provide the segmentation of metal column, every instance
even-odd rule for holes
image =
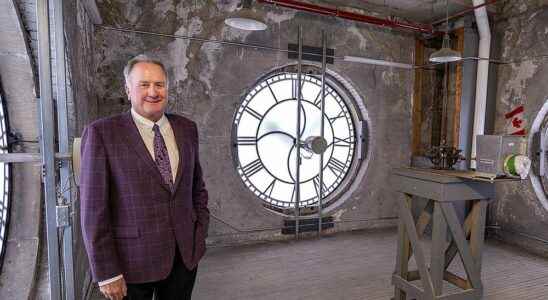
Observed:
[[[324,125],[325,103],[325,83],[326,61],[326,48],[327,44],[326,39],[326,34],[325,30],[322,30],[322,63],[321,86],[321,101],[320,105],[321,109],[320,119],[320,136],[324,139]],[[323,188],[323,173],[324,151],[320,155],[319,178],[319,187],[318,210],[318,236],[321,236],[322,226],[322,212]]]
[[[57,93],[56,101],[57,105],[57,116],[58,150],[59,153],[70,153],[68,122],[67,97],[66,86],[66,68],[64,29],[63,0],[54,0],[53,5],[54,10],[55,36],[56,81]],[[64,274],[64,294],[66,300],[72,300],[75,298],[74,283],[73,237],[71,217],[72,213],[71,189],[70,160],[59,160],[59,186],[60,188],[58,196],[60,198],[59,211],[63,213],[64,218],[58,218],[58,225],[62,231],[62,246]]]
[[[302,25],[299,25],[298,36],[298,63],[297,86],[297,114],[296,137],[296,175],[295,182],[296,180],[295,191],[295,236],[297,240],[299,236],[300,195],[300,169],[301,159],[300,155],[301,145],[301,120],[300,115],[302,107],[301,86],[302,64]]]
[[[49,9],[47,0],[37,0],[36,9],[38,36],[39,82],[40,86],[40,129],[41,133],[40,144],[43,168],[43,179],[46,220],[47,242],[49,277],[50,299],[56,300],[61,299],[61,286],[59,261],[58,236],[56,220],[56,180],[54,155],[55,151],[54,146],[54,115],[52,93],[50,50]]]

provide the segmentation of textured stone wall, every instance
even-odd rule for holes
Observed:
[[[90,69],[94,76],[94,91],[96,97],[87,99],[90,106],[97,103],[98,117],[127,111],[130,107],[124,92],[122,70],[128,59],[139,53],[153,54],[166,62],[170,80],[170,99],[169,110],[186,116],[197,122],[200,130],[200,153],[210,197],[210,210],[217,217],[242,231],[281,226],[282,217],[265,210],[255,196],[243,185],[234,168],[231,150],[231,119],[243,94],[261,76],[273,69],[291,62],[285,53],[169,38],[133,33],[125,33],[97,28],[95,32],[94,66]],[[337,56],[354,55],[400,62],[411,63],[414,49],[414,38],[412,34],[399,32],[368,25],[263,5],[258,10],[270,27],[264,32],[249,33],[227,28],[222,21],[235,10],[238,1],[97,1],[105,25],[172,34],[251,43],[285,49],[288,43],[296,43],[298,26],[304,27],[304,43],[313,46],[321,46],[321,29],[327,30],[328,46],[335,49]],[[372,148],[368,171],[356,190],[349,199],[335,214],[337,220],[348,221],[337,225],[337,231],[378,226],[392,226],[395,222],[373,221],[377,219],[396,216],[395,205],[396,193],[392,192],[388,183],[390,168],[409,164],[411,119],[412,71],[337,61],[330,68],[352,83],[364,100],[371,122]],[[210,228],[211,241],[215,242],[215,237],[225,242],[239,242],[251,239],[271,239],[280,237],[279,230],[253,234],[243,234],[214,219]]]
[[[523,105],[525,110],[524,119],[526,126],[527,133],[530,132],[531,125],[538,111],[548,98],[548,61],[545,57],[548,53],[548,7],[545,1],[507,1],[502,9],[503,20],[496,25],[496,35],[501,44],[499,56],[503,61],[512,61],[512,63],[498,66],[498,87],[496,109],[495,131],[499,134],[505,134],[507,122],[504,115],[519,105]],[[499,184],[496,189],[497,200],[491,205],[490,218],[490,224],[500,226],[500,230],[495,230],[499,237],[509,242],[518,244],[548,256],[545,244],[530,237],[538,237],[542,239],[548,239],[548,212],[542,207],[533,190],[530,180],[524,180],[520,182]]]
[[[94,101],[93,85],[94,77],[91,67],[93,59],[93,37],[94,27],[83,1],[64,1],[65,18],[64,22],[67,41],[67,68],[69,72],[67,85],[69,89],[67,92],[68,96],[69,139],[72,143],[72,137],[80,137],[84,124],[97,117],[97,105]],[[85,299],[89,291],[91,279],[88,270],[88,259],[82,242],[79,213],[79,205],[77,189],[73,188],[73,194],[74,204],[73,208],[75,212],[73,232],[74,236],[74,268],[75,290],[76,299]]]

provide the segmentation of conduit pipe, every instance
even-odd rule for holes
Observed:
[[[479,51],[478,56],[485,59],[478,60],[477,64],[476,95],[475,99],[474,122],[471,155],[471,167],[476,168],[476,136],[484,134],[486,110],[489,64],[489,63],[490,53],[491,36],[489,22],[485,5],[474,10],[480,39],[479,42]],[[486,0],[473,0],[474,7],[484,4]]]
[[[383,19],[371,16],[355,13],[334,8],[307,3],[293,0],[258,0],[258,2],[304,11],[314,13],[325,15],[333,16],[345,19],[383,26],[388,27],[405,29],[415,31],[422,33],[433,34],[434,32],[432,26],[423,24],[414,24],[391,20]]]
[[[407,69],[413,69],[413,65],[407,64],[388,61],[382,60],[373,59],[369,58],[352,56],[344,56],[343,60],[345,61],[352,62],[383,66],[400,68]]]

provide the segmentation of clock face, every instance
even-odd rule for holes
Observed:
[[[355,161],[357,143],[354,119],[348,104],[338,92],[326,81],[325,90],[324,115],[321,110],[321,76],[306,74],[301,75],[301,88],[300,131],[301,139],[297,142],[297,111],[298,75],[293,72],[276,72],[262,79],[243,98],[235,114],[233,125],[233,141],[236,170],[246,186],[268,207],[278,211],[288,210],[295,207],[296,185],[300,183],[300,207],[317,207],[321,189],[323,194],[322,199],[332,198],[341,188]],[[325,148],[323,155],[323,188],[320,189],[320,163],[321,155],[313,151],[314,147],[307,147],[313,139],[322,140]],[[300,151],[299,180],[297,183],[297,145],[300,141]],[[324,131],[322,136],[321,128],[322,118],[324,123]]]

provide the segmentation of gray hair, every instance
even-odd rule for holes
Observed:
[[[129,60],[124,68],[123,72],[126,84],[129,82],[129,76],[134,66],[138,63],[151,63],[157,65],[161,67],[166,77],[166,85],[168,80],[168,75],[165,67],[163,63],[159,60],[150,57],[144,54],[141,54],[136,56]]]

